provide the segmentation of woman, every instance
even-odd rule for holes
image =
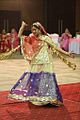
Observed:
[[[7,42],[6,37],[6,33],[5,29],[3,29],[1,35],[1,36],[0,49],[1,54],[2,53],[7,52]]]
[[[11,31],[11,49],[12,49],[16,48],[19,44],[19,40],[17,32],[15,28],[12,28]]]
[[[71,54],[67,52],[66,52],[61,49],[57,47],[56,46],[53,42],[51,38],[47,35],[47,33],[43,27],[39,22],[35,22],[34,24],[33,22],[31,29],[32,33],[27,37],[24,36],[23,48],[23,52],[25,57],[29,62],[31,67],[30,72],[25,72],[18,81],[13,87],[11,90],[9,97],[22,100],[24,101],[28,101],[36,105],[44,105],[50,103],[50,104],[58,106],[63,105],[63,101],[59,88],[57,84],[55,73],[53,71],[53,52],[59,53],[59,52],[64,54],[68,56],[71,56]],[[21,37],[26,25],[26,23],[22,22],[21,28],[20,28],[18,36]],[[28,48],[30,49],[27,49]]]
[[[72,38],[72,36],[69,31],[68,28],[66,28],[64,33],[62,34],[60,44],[61,48],[66,51],[69,51],[69,46],[70,38]]]

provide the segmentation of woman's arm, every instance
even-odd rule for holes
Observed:
[[[18,35],[19,39],[22,35],[24,31],[25,27],[29,26],[23,21],[22,22],[22,23],[18,33]]]
[[[63,54],[73,58],[75,56],[73,55],[75,54],[71,53],[65,51],[60,48],[58,48],[49,36],[45,37],[48,39],[43,40],[46,42],[50,45],[53,50],[53,52],[55,52],[60,59],[66,64],[74,70],[76,69],[76,64],[73,63],[69,61],[61,54],[59,53],[63,53]]]
[[[61,49],[62,48],[57,47],[55,43],[53,41],[48,35],[45,40],[52,48],[53,49],[57,50],[58,51],[61,53],[70,57],[72,57],[72,54]]]

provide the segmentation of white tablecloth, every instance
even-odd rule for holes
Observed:
[[[71,38],[70,41],[69,48],[69,52],[74,52],[72,53],[80,54],[80,38]]]
[[[59,39],[59,35],[55,33],[53,34],[48,35],[52,38],[52,39],[55,44],[59,47],[60,47]]]

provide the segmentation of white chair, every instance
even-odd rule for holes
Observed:
[[[69,52],[72,52],[76,54],[80,54],[80,39],[78,38],[79,39],[76,38],[72,38],[74,39],[70,39],[72,40],[69,45]]]
[[[50,34],[50,36],[54,42],[59,48],[60,46],[59,39],[59,35],[55,33],[54,34]]]

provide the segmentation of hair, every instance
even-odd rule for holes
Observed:
[[[41,22],[36,22],[32,24],[31,28],[34,26],[36,28],[40,30],[41,30],[42,34],[46,34],[47,36],[47,33],[44,28],[40,23]]]

